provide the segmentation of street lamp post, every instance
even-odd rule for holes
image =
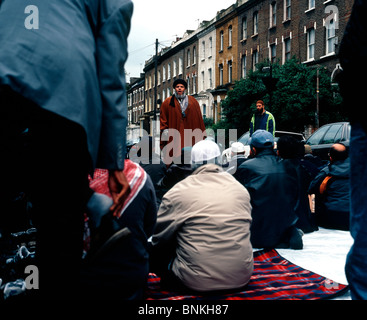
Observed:
[[[272,74],[273,68],[272,62],[269,67],[263,67],[262,70],[264,72],[269,70],[269,76],[263,77],[262,80],[269,94],[269,108],[271,111],[272,104],[272,100],[273,92],[279,79],[275,78],[273,78],[273,72]]]
[[[320,128],[319,127],[319,70],[317,67],[317,72],[316,89],[316,117],[315,115],[316,129]]]

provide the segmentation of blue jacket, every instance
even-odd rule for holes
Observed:
[[[265,130],[269,132],[274,136],[275,132],[275,121],[274,116],[269,112],[267,111],[262,115],[253,114],[250,124],[250,137],[256,130],[260,129]]]
[[[113,169],[123,169],[125,154],[127,114],[126,89],[124,71],[124,64],[127,58],[127,39],[130,29],[130,22],[133,6],[130,0],[70,0],[54,1],[34,0],[30,2],[26,0],[2,0],[0,7],[0,85],[8,85],[15,91],[36,103],[43,108],[56,113],[81,125],[86,131],[89,149],[94,164],[100,168]]]

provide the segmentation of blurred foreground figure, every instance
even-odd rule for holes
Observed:
[[[70,298],[76,291],[82,255],[83,217],[88,199],[88,174],[96,167],[110,170],[109,186],[113,201],[110,211],[119,212],[129,191],[129,185],[123,173],[124,169],[127,111],[124,65],[127,58],[127,37],[129,33],[133,6],[130,0],[95,0],[33,1],[31,7],[26,0],[14,1],[2,1],[0,7],[0,132],[1,166],[4,172],[0,194],[2,206],[0,225],[2,234],[17,231],[21,223],[12,205],[20,192],[25,194],[32,208],[29,219],[37,230],[36,262],[39,269],[39,290],[34,290],[43,298]]]
[[[365,77],[361,76],[366,74],[367,68],[364,62],[367,57],[367,2],[364,0],[355,0],[351,16],[346,28],[344,36],[342,40],[339,53],[341,65],[343,69],[340,81],[341,92],[343,97],[345,106],[350,112],[349,116],[351,125],[350,158],[350,183],[351,193],[350,200],[351,204],[350,219],[350,230],[354,243],[349,253],[346,264],[346,274],[350,286],[352,299],[367,299],[367,165],[366,161],[367,155],[367,119],[364,115],[365,109],[365,103],[361,103],[362,96],[367,84]]]

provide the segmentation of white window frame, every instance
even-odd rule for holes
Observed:
[[[283,64],[287,61],[291,59],[291,44],[292,46],[291,39],[291,35],[290,37],[284,38],[283,41],[283,55],[282,60]],[[289,51],[287,51],[287,43],[289,43]],[[289,58],[287,58],[287,54],[289,54]]]
[[[258,15],[259,15],[258,11],[255,11],[253,14],[253,35],[257,35],[258,33],[258,22],[259,18]]]
[[[210,68],[208,69],[209,75],[209,88],[213,88],[213,78],[212,69]]]
[[[331,19],[325,27],[326,27],[326,55],[336,54],[335,53],[335,47],[337,39],[336,34],[336,23],[335,19]],[[329,47],[333,46],[332,47],[332,48]]]
[[[247,25],[247,18],[246,16],[242,18],[242,40],[246,40],[248,35],[247,32],[248,32]]]
[[[313,0],[308,0],[308,7],[307,11],[310,10],[316,9],[315,8],[315,2],[317,1]]]
[[[316,34],[315,29],[314,27],[307,29],[307,61],[311,61],[315,59],[315,38]]]
[[[223,85],[224,83],[223,84],[224,80],[224,76],[223,72],[224,72],[223,68],[223,64],[220,64],[219,67],[219,85]]]
[[[220,52],[222,52],[224,48],[224,34],[223,30],[221,31],[220,32]]]
[[[233,79],[233,67],[231,59],[229,62],[228,60],[228,83],[232,83]]]
[[[291,5],[292,0],[284,0],[284,6],[283,4],[284,10],[284,21],[288,21],[291,20],[292,8],[291,10],[292,3]]]
[[[232,26],[233,25],[229,26],[228,31],[228,47],[232,47],[232,38],[233,30]]]
[[[254,50],[252,53],[252,67],[253,71],[256,71],[256,65],[258,62],[258,50]]]
[[[270,28],[275,27],[277,22],[277,18],[276,14],[277,6],[276,1],[274,1],[270,3],[270,13],[269,17],[270,21],[269,22]]]
[[[213,49],[213,39],[211,36],[209,39],[209,54],[208,58],[212,57]]]
[[[246,69],[247,67],[247,56],[245,55],[243,55],[241,59],[241,72],[242,78],[244,78],[245,79],[247,75]]]

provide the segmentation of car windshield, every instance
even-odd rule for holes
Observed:
[[[324,126],[322,127],[316,131],[314,133],[308,140],[306,143],[309,145],[315,145],[319,144],[319,143],[321,139],[324,135],[325,133],[329,128],[329,126]]]
[[[321,141],[320,144],[331,144],[340,141],[341,137],[342,130],[342,124],[334,124],[336,125],[331,125]]]

